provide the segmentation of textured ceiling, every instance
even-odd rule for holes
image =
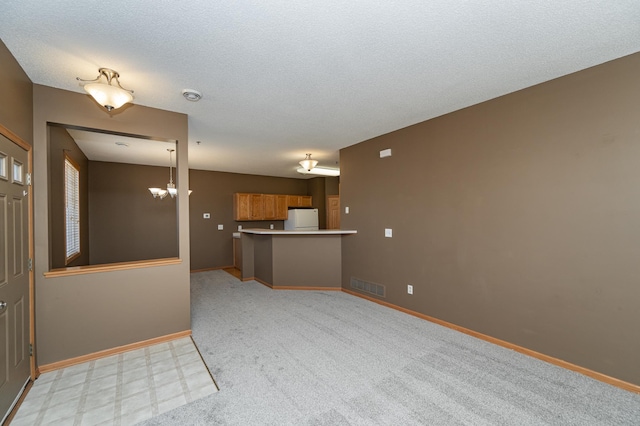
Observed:
[[[336,166],[340,148],[443,114],[626,55],[640,51],[640,0],[470,1],[440,0],[356,1],[330,0],[316,1],[210,1],[115,0],[108,2],[65,0],[2,0],[0,7],[0,37],[34,83],[82,93],[75,77],[94,78],[100,66],[118,70],[123,86],[135,90],[136,104],[189,114],[189,163],[191,168],[302,178],[294,169],[308,151],[323,166]],[[200,90],[205,97],[198,103],[187,102],[180,94],[184,88]]]

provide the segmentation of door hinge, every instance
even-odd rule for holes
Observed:
[[[29,356],[33,356],[33,345],[31,344],[29,344]]]
[[[26,176],[26,182],[28,186],[31,186],[32,184],[32,180],[31,173],[27,173]]]
[[[33,262],[31,258],[29,258],[28,261],[28,270],[31,271],[33,270]]]

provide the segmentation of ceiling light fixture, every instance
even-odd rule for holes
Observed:
[[[309,171],[302,167],[297,169],[297,173],[306,174],[311,174],[327,176],[340,176],[340,169],[323,167],[315,167],[310,170]]]
[[[299,163],[302,167],[304,169],[308,172],[312,170],[318,163],[318,161],[317,160],[313,160],[312,161],[311,156],[313,154],[307,153],[305,159],[299,162]]]
[[[174,199],[177,195],[177,190],[173,182],[172,173],[172,153],[176,150],[172,149],[167,149],[170,155],[170,179],[166,190],[161,188],[153,187],[148,188],[148,189],[154,198],[158,198],[163,199],[169,194]],[[191,195],[192,189],[187,192]]]
[[[317,160],[311,160],[311,155],[313,154],[307,153],[305,159],[299,162],[301,166],[296,171],[302,174],[312,174],[328,176],[339,176],[341,171],[337,168],[319,167],[317,166],[318,162]]]
[[[192,89],[183,89],[182,94],[186,100],[193,102],[195,102],[199,101],[202,97],[202,93],[196,90]]]
[[[78,81],[85,83],[83,86],[86,92],[90,94],[94,99],[108,111],[116,109],[133,100],[133,90],[124,89],[120,84],[118,72],[108,68],[99,68],[99,75],[93,80],[84,80],[77,77]],[[107,82],[100,81],[103,76]],[[117,85],[112,85],[114,80]]]

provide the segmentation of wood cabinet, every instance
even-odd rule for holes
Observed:
[[[250,194],[236,193],[234,196],[234,217],[236,221],[244,221],[251,220],[250,207]]]
[[[312,207],[312,196],[300,196],[299,199],[299,207]]]
[[[263,194],[250,194],[250,216],[251,220],[263,220],[264,218]]]
[[[239,238],[233,238],[233,266],[238,269],[242,270],[242,250],[241,239]]]
[[[265,194],[249,193],[234,193],[234,220],[239,221],[281,220],[287,220],[289,207],[312,207],[312,197],[303,195]]]
[[[272,194],[262,194],[263,206],[263,214],[264,212],[263,218],[266,220],[273,220],[277,219],[276,202],[276,196]]]
[[[283,220],[287,219],[288,215],[287,196],[288,195],[275,195],[276,201],[276,215],[277,219]]]
[[[311,207],[312,205],[312,197],[310,196],[298,195],[287,195],[287,203],[288,207]]]

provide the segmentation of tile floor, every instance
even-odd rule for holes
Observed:
[[[67,425],[132,425],[218,391],[217,387],[190,337],[171,341],[42,374],[36,381],[24,400],[11,424],[12,426]]]

